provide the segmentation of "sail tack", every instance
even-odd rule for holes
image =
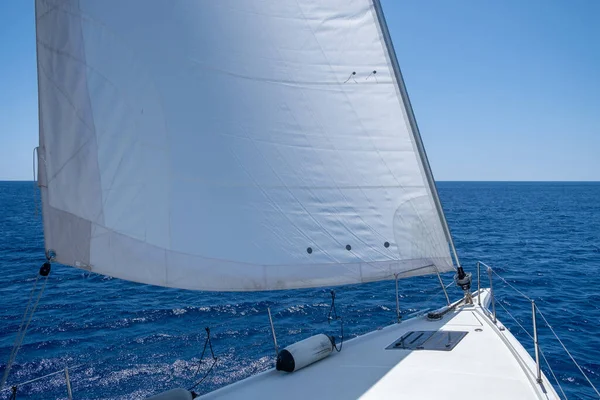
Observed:
[[[394,69],[375,5],[369,0],[252,0],[188,1],[160,0],[36,0],[40,118],[39,181],[42,193],[46,248],[55,252],[57,261],[107,275],[150,284],[200,290],[268,290],[349,284],[448,271],[453,269],[444,219],[436,206],[435,189],[427,176],[427,169]]]

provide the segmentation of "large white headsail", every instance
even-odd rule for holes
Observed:
[[[133,0],[36,0],[40,115],[40,169],[46,246],[60,262],[103,274],[150,284],[202,290],[267,290],[348,284],[452,270],[449,237],[410,110],[381,19],[379,7],[370,0],[221,0],[217,1]]]

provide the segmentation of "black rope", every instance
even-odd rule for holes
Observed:
[[[335,338],[333,336],[329,336],[333,346],[337,352],[341,352],[343,344],[344,339],[343,322],[343,318],[340,316],[338,316],[335,304],[335,291],[331,289],[331,297],[332,299],[330,309],[328,315],[328,324],[331,324],[331,320],[340,320],[340,330],[341,330],[340,334],[341,340],[340,339],[339,349],[335,342]]]
[[[330,309],[328,315],[328,322],[330,323],[332,319],[336,320],[340,318],[338,317],[335,305],[335,291],[333,290],[331,290],[331,304]],[[332,318],[332,314],[334,315]]]
[[[195,379],[199,372],[206,350],[208,344],[208,348],[209,347],[213,361],[210,367],[201,379],[197,381],[194,385],[189,388],[188,391],[191,391],[203,382],[208,376],[212,371],[216,364],[218,360],[214,353],[210,336],[210,327],[205,328],[207,335],[197,368],[192,379]]]

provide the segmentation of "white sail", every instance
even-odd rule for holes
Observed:
[[[450,238],[407,99],[378,8],[369,0],[254,0],[250,1],[36,0],[40,119],[39,182],[42,192],[46,249],[54,251],[57,261],[103,274],[144,283],[198,290],[267,290],[348,284],[448,271],[453,268],[449,250]]]

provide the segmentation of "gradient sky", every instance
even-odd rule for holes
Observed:
[[[452,0],[381,0],[436,180],[600,180],[600,1],[592,0]],[[32,152],[37,143],[37,94],[33,0],[0,0],[0,180],[32,180]]]

